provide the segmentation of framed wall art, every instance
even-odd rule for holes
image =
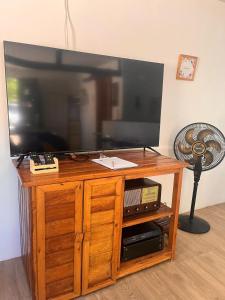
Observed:
[[[196,69],[198,58],[198,57],[187,55],[181,54],[180,56],[179,54],[177,70],[176,79],[180,80],[184,80],[193,81],[194,79]]]

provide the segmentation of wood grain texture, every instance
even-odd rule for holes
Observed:
[[[46,255],[46,269],[51,268],[61,264],[65,264],[71,262],[73,262],[74,254],[74,250],[75,249],[72,248],[68,249],[56,252],[51,253]]]
[[[47,223],[65,219],[72,218],[74,217],[73,213],[74,203],[66,203],[62,202],[64,203],[57,204],[54,206],[47,207],[46,212],[46,221]]]
[[[122,227],[127,227],[142,223],[155,220],[161,218],[173,215],[173,210],[165,205],[162,205],[157,211],[153,212],[151,212],[140,215],[128,217],[125,217],[123,221]]]
[[[29,162],[24,161],[18,170],[17,168],[19,178],[24,186],[32,186],[43,185],[51,183],[60,183],[81,180],[85,180],[117,176],[126,176],[126,179],[139,178],[147,176],[165,174],[176,172],[189,164],[167,157],[158,155],[149,151],[137,150],[130,150],[128,151],[105,152],[107,156],[116,156],[120,158],[125,159],[138,164],[138,167],[128,169],[112,170],[106,168],[91,161],[92,158],[98,158],[100,154],[90,154],[90,159],[84,162],[74,162],[70,160],[60,161],[59,164],[59,173],[50,174],[34,175],[29,172]],[[13,159],[13,163],[16,164],[16,163]]]
[[[18,182],[19,206],[20,229],[21,254],[23,259],[24,267],[25,267],[28,281],[31,290],[35,291],[35,280],[33,270],[33,264],[34,260],[33,253],[33,214],[32,189],[23,187],[20,182]]]
[[[74,275],[74,263],[72,262],[65,264],[62,265],[61,262],[59,265],[49,268],[46,267],[45,278],[46,284],[53,282],[56,282],[62,279],[75,276]]]
[[[115,206],[115,196],[106,196],[108,197],[92,198],[92,202],[91,211],[92,213],[104,211],[109,210],[113,210]]]
[[[178,218],[180,201],[181,188],[182,184],[182,179],[183,171],[182,168],[179,172],[179,173],[174,174],[173,194],[172,197],[172,208],[173,214],[171,217],[170,221],[169,236],[168,247],[172,252],[172,259],[176,258],[175,257],[176,243],[176,239],[178,222]]]
[[[116,186],[116,193],[117,197],[115,201],[115,215],[114,226],[113,243],[112,264],[112,279],[115,281],[118,277],[118,267],[120,263],[121,240],[122,232],[122,230],[123,208],[122,210],[124,195],[124,190],[125,180],[121,180]]]
[[[93,267],[98,266],[102,264],[102,263],[104,264],[110,262],[112,259],[112,251],[108,252],[106,252],[105,251],[104,256],[91,256],[89,262],[90,268],[95,268]]]
[[[47,298],[53,297],[57,297],[60,294],[64,294],[72,293],[74,285],[74,280],[73,276],[57,281],[53,282],[54,283],[49,283],[46,287],[46,292]]]
[[[121,203],[123,198],[122,185],[123,187],[123,181],[122,177],[112,177],[112,178],[92,180],[85,182],[84,191],[84,232],[82,278],[82,294],[86,294],[96,289],[113,283],[116,279],[118,260],[118,247],[120,247],[119,232],[121,229],[118,225],[122,217]]]
[[[46,254],[61,251],[65,249],[69,249],[73,247],[74,245],[74,232],[65,235],[57,236],[53,238],[49,239],[46,240]]]
[[[70,233],[74,232],[75,221],[74,220],[74,216],[72,218],[68,218],[61,220],[57,220],[53,222],[50,222],[46,224],[46,238],[50,238],[53,237]],[[74,215],[74,211],[73,210],[73,215]]]
[[[36,193],[36,188],[35,186],[31,188],[31,197],[30,202],[32,206],[31,219],[32,217],[32,238],[31,243],[32,247],[31,251],[32,255],[32,265],[33,281],[33,285],[32,294],[34,299],[38,299],[38,281],[37,262],[37,212]]]
[[[148,267],[165,260],[174,257],[176,236],[177,219],[183,167],[188,165],[174,159],[158,155],[147,151],[129,151],[111,152],[107,155],[120,157],[137,163],[138,167],[129,169],[117,170],[110,170],[94,163],[89,160],[85,162],[74,162],[70,160],[60,161],[60,172],[55,174],[32,175],[25,161],[17,172],[23,190],[32,187],[29,191],[29,206],[23,200],[19,211],[22,217],[21,230],[22,248],[26,248],[29,242],[31,246],[31,254],[29,259],[24,259],[28,276],[33,284],[34,297],[38,300],[51,299],[57,300],[73,298],[81,293],[86,294],[95,290],[109,285],[115,282],[117,278]],[[126,179],[145,177],[146,176],[175,173],[172,208],[164,207],[157,212],[133,218],[128,218],[123,221],[123,208],[124,184]],[[171,216],[169,245],[169,250],[156,255],[151,255],[140,260],[120,265],[121,236],[122,228],[163,217],[164,216]],[[73,287],[71,291],[71,278],[73,278]],[[84,208],[84,214],[82,214],[82,204]],[[81,283],[81,268],[82,270],[82,286]],[[56,287],[61,286],[61,292]]]
[[[80,295],[81,253],[81,245],[83,236],[82,231],[82,200],[83,186],[82,182],[74,182],[70,183],[38,186],[36,194],[37,204],[37,253],[38,295],[37,300],[52,299],[59,299],[63,294],[66,299],[68,295],[72,298]],[[56,288],[56,286],[61,286],[63,289]]]
[[[91,232],[92,236],[92,243],[94,243],[99,240],[106,239],[110,238],[113,234],[114,229],[114,225],[113,223],[109,223],[104,225],[104,229],[103,231],[101,226],[95,226],[93,227]]]
[[[223,300],[225,293],[225,259],[225,239],[223,238],[225,225],[225,203],[195,211],[197,215],[206,219],[211,224],[211,229],[209,233],[202,235],[193,235],[178,230],[177,237],[177,250],[176,259],[171,263],[163,263],[118,280],[116,284],[100,290],[96,291],[89,295],[77,299],[82,300],[104,300],[108,299],[113,300],[150,300],[148,299],[160,300],[164,299],[171,300],[210,300],[214,299]],[[32,300],[21,259],[17,258],[9,261],[0,262],[0,300]],[[63,287],[63,281],[58,288]],[[57,288],[56,284],[53,289]]]
[[[46,288],[45,269],[46,269],[45,262],[45,239],[46,235],[45,231],[45,203],[44,192],[39,188],[37,188],[36,199],[37,197],[37,269],[38,295],[38,299],[46,299]]]
[[[114,215],[115,213],[113,208],[112,210],[108,210],[95,213],[92,213],[91,216],[91,226],[107,224],[112,223],[114,220]]]
[[[125,262],[121,263],[118,277],[120,278],[138,271],[142,270],[160,263],[167,260],[171,259],[171,251],[164,249],[163,251],[157,252],[144,256]]]
[[[93,241],[92,236],[92,235],[91,233],[90,250],[89,255],[90,257],[100,255],[103,257],[104,256],[104,253],[112,251],[113,241],[113,234],[112,234],[109,236],[102,238],[96,239],[96,237]],[[102,226],[101,229],[102,230],[103,230]],[[103,255],[101,255],[102,253]]]

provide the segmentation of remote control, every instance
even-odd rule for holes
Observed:
[[[48,153],[45,153],[44,156],[45,164],[54,164],[55,162],[52,154]]]
[[[38,154],[34,153],[31,153],[30,156],[30,160],[31,158],[34,162],[34,163],[36,166],[42,164],[41,160]]]

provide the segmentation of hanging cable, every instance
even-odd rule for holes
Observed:
[[[67,4],[68,18],[70,26],[72,39],[72,48],[75,49],[76,47],[76,37],[75,30],[72,20],[70,13],[69,4],[69,0],[67,0]]]
[[[72,45],[72,49],[75,49],[76,45],[76,38],[75,29],[72,20],[70,12],[69,4],[69,0],[64,0],[65,10],[65,27],[64,25],[65,31],[65,42],[66,48],[69,48],[69,30],[71,31]]]
[[[68,0],[64,0],[65,11],[65,15],[64,30],[65,43],[65,47],[67,50],[69,46],[68,31],[68,12],[67,7],[68,7],[67,3],[68,5]]]

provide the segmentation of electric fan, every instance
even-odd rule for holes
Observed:
[[[188,169],[195,171],[194,172],[194,183],[191,206],[190,215],[179,215],[179,223],[178,227],[182,230],[187,232],[199,234],[208,232],[210,229],[210,225],[204,220],[198,217],[194,216],[195,205],[198,185],[202,171],[206,171],[211,169],[215,167],[223,160],[225,153],[225,140],[224,136],[221,131],[212,125],[205,123],[193,123],[183,128],[177,135],[174,142],[174,152],[177,159],[190,163]]]

